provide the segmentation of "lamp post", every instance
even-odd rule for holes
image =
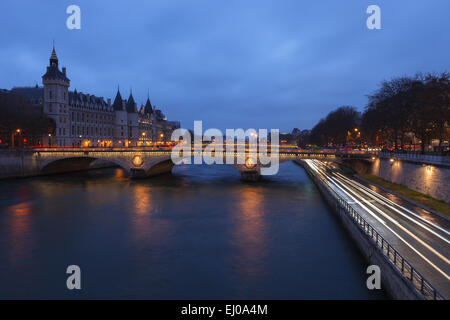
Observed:
[[[11,138],[11,147],[14,148],[15,148],[15,136],[16,134],[20,134],[21,133],[21,129],[18,129],[12,133]]]

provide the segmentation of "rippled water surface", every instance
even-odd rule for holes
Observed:
[[[306,298],[367,299],[384,298],[383,293],[368,291],[366,285],[365,263],[333,214],[324,203],[315,187],[301,168],[292,163],[282,163],[278,175],[257,183],[242,183],[238,173],[228,166],[176,166],[171,174],[144,180],[129,180],[120,169],[107,169],[63,175],[0,182],[0,298],[104,298],[195,299],[301,299]],[[82,291],[70,291],[66,289],[66,267],[73,264],[80,265],[82,272]]]

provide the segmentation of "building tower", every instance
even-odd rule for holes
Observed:
[[[44,144],[48,146],[67,146],[73,143],[69,141],[70,133],[70,125],[68,99],[68,89],[70,85],[70,81],[66,75],[66,69],[64,66],[61,71],[59,70],[58,61],[54,46],[52,52],[50,59],[50,63],[47,67],[46,73],[42,76],[42,80],[44,88],[44,112],[55,121],[56,130],[54,135],[50,135],[44,139]]]
[[[139,137],[139,128],[138,119],[139,115],[137,110],[135,101],[132,95],[132,93],[130,90],[130,95],[127,102],[126,106],[128,125],[128,145],[131,146],[137,146],[138,141]]]
[[[129,144],[127,142],[128,134],[128,126],[127,113],[125,109],[124,102],[121,96],[119,88],[118,88],[116,96],[114,102],[112,106],[114,111],[114,137],[113,142],[114,146],[121,147]]]

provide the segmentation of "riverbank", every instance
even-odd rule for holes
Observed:
[[[379,188],[391,193],[413,203],[413,204],[431,212],[435,214],[439,215],[448,219],[450,216],[450,205],[443,200],[439,200],[434,198],[429,195],[418,192],[410,189],[405,186],[385,180],[377,176],[369,174],[361,174],[356,176],[368,183],[372,184]]]

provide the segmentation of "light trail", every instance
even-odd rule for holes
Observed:
[[[450,241],[444,237],[440,235],[412,217],[402,212],[393,206],[394,205],[409,213],[415,217],[437,229],[449,235],[450,235],[449,231],[427,220],[419,215],[383,196],[370,189],[365,186],[360,184],[357,182],[346,177],[339,173],[334,173],[363,193],[370,197],[371,196],[377,202],[390,208],[404,217],[411,221],[440,238],[444,241],[450,244]]]
[[[449,264],[449,260],[435,249],[420,239],[410,231],[401,225],[391,217],[385,213],[359,194],[334,177],[329,177],[326,171],[318,166],[325,166],[317,160],[305,160],[307,163],[316,173],[325,178],[324,182],[333,189],[337,188],[342,193],[351,199],[368,213],[379,222],[388,230],[404,243],[420,257],[446,278],[448,280],[450,280],[450,276],[430,260],[422,253],[410,243],[395,231],[382,219],[374,212],[357,199],[359,199],[368,204],[372,208],[392,223],[425,247],[438,257],[448,264]],[[387,206],[390,208],[393,206]]]
[[[353,190],[352,190],[337,180],[335,179],[338,183],[342,185],[342,187],[343,187],[350,192],[361,199],[362,201],[366,203],[376,211],[395,225],[425,247],[432,252],[437,256],[448,264],[449,264],[449,260],[443,255],[435,249],[425,242],[418,237],[406,228],[404,227],[398,222],[371,203],[366,200],[359,195]],[[367,210],[367,207],[364,208]],[[450,277],[446,276],[448,277],[449,280],[450,278]]]

